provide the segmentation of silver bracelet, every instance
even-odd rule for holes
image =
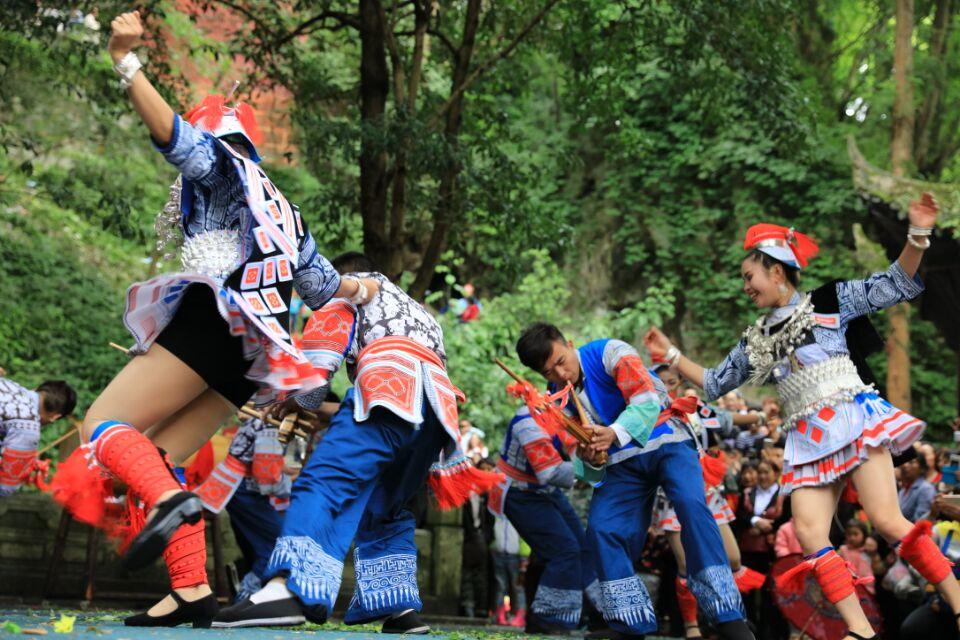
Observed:
[[[665,354],[665,359],[668,364],[673,367],[677,366],[682,355],[681,351],[675,346],[671,345],[668,349]]]
[[[908,230],[908,235],[920,237],[925,236],[931,236],[934,227],[921,227],[910,224]]]
[[[914,238],[913,235],[908,235],[907,238],[909,244],[914,247],[922,251],[928,249],[931,243],[929,237],[923,237],[923,243],[922,243]]]
[[[120,84],[121,88],[126,89],[130,87],[137,72],[141,69],[142,65],[139,59],[133,51],[128,51],[122,59],[114,65],[113,69],[120,77]]]
[[[351,277],[343,279],[356,282],[358,286],[357,290],[349,298],[350,302],[355,305],[362,305],[367,299],[369,293],[365,284],[359,279]]]

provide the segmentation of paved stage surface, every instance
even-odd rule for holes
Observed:
[[[327,640],[383,640],[384,636],[379,633],[379,625],[368,625],[361,627],[346,627],[337,623],[328,623],[322,626],[313,625],[248,629],[214,630],[196,630],[187,626],[170,629],[124,627],[122,618],[131,612],[112,610],[76,610],[46,607],[0,606],[0,638],[26,637],[46,637],[50,640],[87,639],[108,640],[179,640],[190,638],[213,640],[225,639],[244,640],[289,640],[304,639]],[[436,640],[466,640],[476,638],[482,640],[518,640],[531,637],[513,630],[499,627],[481,627],[456,624],[456,619],[428,620],[434,629],[426,638]],[[76,616],[70,633],[58,633],[55,628],[56,623],[62,621],[62,616]],[[40,635],[25,635],[32,630],[47,632]],[[574,638],[583,637],[578,633],[567,637]],[[658,640],[651,635],[647,640]]]

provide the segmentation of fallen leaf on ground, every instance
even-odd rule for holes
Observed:
[[[73,632],[74,624],[77,618],[76,616],[69,616],[65,614],[61,614],[60,619],[54,623],[54,632],[66,634]]]
[[[4,631],[12,633],[21,633],[21,627],[15,623],[11,621],[5,621],[0,629]]]
[[[39,628],[23,628],[21,631],[22,634],[27,635],[45,635],[48,633],[45,629]]]

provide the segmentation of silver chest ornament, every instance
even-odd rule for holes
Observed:
[[[241,261],[241,254],[239,232],[235,230],[211,230],[186,238],[181,251],[181,261],[185,271],[210,277],[221,282],[227,278],[239,265]]]
[[[175,182],[171,185],[168,201],[156,217],[155,228],[157,239],[156,248],[163,260],[173,260],[179,248],[181,255],[181,262],[184,271],[210,277],[222,283],[241,263],[241,244],[238,230],[210,230],[184,239],[180,223],[182,214],[181,209],[182,176],[178,176]]]
[[[814,327],[813,306],[811,295],[806,294],[779,331],[771,335],[767,335],[764,330],[765,316],[760,318],[744,332],[745,346],[744,350],[750,366],[751,374],[746,382],[750,384],[762,384],[766,382],[785,358],[792,356],[796,349],[803,344],[804,338]],[[786,373],[781,369],[780,374]]]

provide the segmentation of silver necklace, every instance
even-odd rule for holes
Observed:
[[[161,260],[166,261],[175,258],[183,242],[183,236],[180,228],[181,208],[182,175],[178,175],[177,179],[170,187],[170,194],[167,202],[155,218],[156,248]]]
[[[789,357],[803,341],[806,335],[814,326],[812,295],[806,294],[779,330],[770,336],[764,332],[764,324],[767,316],[762,316],[742,334],[746,342],[745,350],[752,373],[746,382],[752,384],[761,384],[768,380],[776,364],[785,357]]]

